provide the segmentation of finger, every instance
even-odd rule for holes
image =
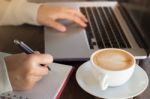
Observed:
[[[40,54],[40,52],[38,51],[34,51],[34,54]]]
[[[33,82],[33,83],[38,81],[42,79],[43,76],[32,76],[31,78],[30,76],[30,81]]]
[[[40,67],[38,68],[37,69],[37,74],[35,75],[39,75],[43,76],[47,75],[49,71],[47,67],[38,66]]]
[[[32,76],[28,76],[26,79],[26,83],[29,84],[27,86],[33,87],[37,81],[41,80],[43,76],[39,76],[31,75]]]
[[[47,65],[53,62],[53,57],[49,54],[32,54],[32,57],[31,55],[32,60],[30,61],[34,61],[38,64],[46,64]]]
[[[44,77],[42,76],[34,76],[33,79],[35,79],[36,82],[42,79]]]
[[[48,64],[52,63],[53,61],[53,57],[51,55],[47,54],[33,54],[29,55],[29,58],[28,58],[32,66],[30,66],[30,68],[28,70],[29,74],[36,75],[46,75],[48,72],[48,67],[47,69]],[[44,64],[44,66],[41,65]]]
[[[33,70],[32,75],[37,76],[44,76],[48,74],[48,68],[46,67],[40,66],[36,66],[36,68],[34,68],[34,72]]]
[[[16,57],[20,56],[24,57],[28,55],[27,54],[23,52],[23,53],[12,54],[14,55],[12,56],[18,56]]]
[[[81,18],[83,21],[88,22],[87,18],[79,11],[72,9],[67,9],[69,10],[65,10],[69,13],[75,15]]]
[[[86,25],[84,21],[83,20],[82,21],[80,17],[72,15],[73,14],[63,13],[62,13],[60,17],[59,15],[59,19],[66,19],[74,22],[78,24],[83,27],[86,27]]]
[[[49,20],[44,23],[45,25],[53,28],[57,30],[62,32],[66,31],[66,27],[63,25],[51,19],[47,19]]]

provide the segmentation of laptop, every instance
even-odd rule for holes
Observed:
[[[64,20],[60,20],[61,23],[67,26],[67,30],[64,34],[58,31],[51,28],[47,27],[44,28],[45,42],[45,52],[50,54],[53,55],[55,60],[60,61],[78,61],[85,60],[89,59],[89,58],[93,52],[99,49],[108,48],[118,48],[123,49],[132,53],[136,58],[137,59],[142,59],[146,58],[149,52],[150,41],[149,36],[150,38],[150,28],[150,18],[149,20],[150,12],[150,8],[148,8],[148,4],[146,7],[145,3],[150,1],[146,0],[138,0],[138,2],[135,2],[135,0],[130,0],[130,2],[105,1],[85,2],[59,2],[47,3],[51,6],[65,6],[73,8],[79,10],[87,17],[88,21],[87,27],[83,28],[72,22],[71,22]]]

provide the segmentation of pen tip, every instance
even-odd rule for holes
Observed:
[[[21,43],[17,40],[14,40],[15,45],[16,44],[17,44]]]

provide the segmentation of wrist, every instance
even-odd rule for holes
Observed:
[[[46,5],[40,5],[37,12],[37,21],[39,24],[43,24],[43,20],[46,20],[45,15],[46,12],[47,14],[46,10],[47,12],[48,6]]]

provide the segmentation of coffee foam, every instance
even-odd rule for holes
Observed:
[[[133,60],[131,56],[124,52],[119,50],[107,50],[100,52],[96,54],[95,55],[93,58],[94,63],[99,67],[101,67],[108,70],[122,70],[126,69],[131,66],[132,66],[133,62]]]

